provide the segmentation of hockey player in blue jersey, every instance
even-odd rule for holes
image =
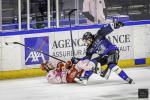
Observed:
[[[134,80],[129,77],[128,76],[117,64],[118,64],[119,56],[119,50],[116,45],[112,44],[106,37],[106,35],[110,34],[114,29],[117,29],[125,25],[121,22],[114,22],[116,23],[112,23],[104,25],[103,27],[99,29],[97,33],[94,35],[90,32],[86,32],[83,36],[82,40],[87,44],[87,47],[86,56],[80,59],[80,60],[84,60],[87,59],[95,64],[96,67],[98,62],[99,63],[102,65],[100,66],[107,65],[107,68],[105,70],[101,71],[100,75],[103,77],[105,77],[106,73],[108,73],[108,69],[109,71],[113,71],[117,74],[124,80],[130,84],[135,83],[132,81]],[[80,77],[80,81],[87,80],[92,75],[93,71],[93,68],[92,70],[86,71],[82,77]],[[93,58],[92,56],[95,55],[95,54],[98,56]]]

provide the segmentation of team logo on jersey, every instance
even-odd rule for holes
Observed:
[[[49,60],[49,57],[44,55],[44,54],[38,52],[36,51],[41,51],[47,54],[49,54],[49,37],[47,36],[43,37],[39,37],[29,38],[25,38],[25,45],[26,45],[35,49],[35,51],[28,49],[30,48],[25,48],[25,65],[40,64],[44,61],[47,60]]]

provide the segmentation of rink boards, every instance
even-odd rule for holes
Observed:
[[[93,32],[91,33],[96,33],[100,26],[102,25],[91,25],[87,26],[78,26],[70,28],[69,27],[63,28],[44,29],[24,31],[12,32],[5,32],[1,33],[1,47],[0,52],[1,50],[0,75],[0,79],[13,78],[26,77],[39,76],[47,74],[39,69],[40,63],[41,63],[45,60],[52,60],[53,64],[58,62],[44,55],[32,51],[27,48],[17,45],[10,45],[6,46],[4,42],[19,42],[32,47],[38,50],[44,51],[50,55],[52,55],[61,59],[66,60],[70,59],[72,56],[72,52],[70,36],[70,29],[72,30],[74,42],[75,54],[76,57],[81,57],[85,55],[85,45],[82,41],[81,39],[83,34],[88,31]],[[122,68],[135,67],[142,66],[146,66],[150,65],[150,44],[149,46],[150,38],[150,21],[145,20],[147,21],[130,22],[126,22],[125,24],[126,26],[121,28],[114,31],[109,35],[107,37],[111,42],[117,45],[120,51],[120,59],[119,64]]]

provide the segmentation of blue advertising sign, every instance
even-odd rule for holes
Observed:
[[[35,51],[34,51],[30,50],[30,49],[25,47],[25,65],[40,64],[44,61],[47,60],[49,60],[49,57],[41,53],[37,52],[36,51],[41,51],[47,54],[49,54],[49,37],[47,36],[43,37],[39,37],[27,38],[24,39],[25,43],[25,45],[31,47],[35,49]]]

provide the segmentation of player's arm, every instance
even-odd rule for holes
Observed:
[[[103,11],[105,16],[106,18],[107,16],[107,12],[105,2],[106,1],[102,0]]]
[[[88,12],[82,12],[84,16],[90,20],[90,21],[94,22],[94,17]]]
[[[92,54],[87,51],[86,53],[86,57],[85,55],[81,60],[88,59],[90,60],[92,56]]]
[[[81,58],[72,57],[71,60],[73,64],[76,64],[81,60],[89,59],[90,60],[92,56],[91,54],[86,53],[86,56],[85,56]]]
[[[95,38],[98,39],[99,39],[107,35],[113,31],[115,29],[117,29],[125,25],[123,24],[125,23],[119,22],[116,22],[112,23],[104,25],[103,26],[101,29],[99,29],[97,33]]]
[[[92,53],[87,50],[86,53],[86,55],[84,57],[80,58],[72,57],[71,60],[73,64],[77,64],[80,60],[85,60],[86,59],[90,60],[92,56]]]
[[[83,5],[83,12],[82,12],[84,16],[90,20],[90,21],[94,22],[94,16],[91,15],[89,11],[90,11],[90,0],[84,0]]]

